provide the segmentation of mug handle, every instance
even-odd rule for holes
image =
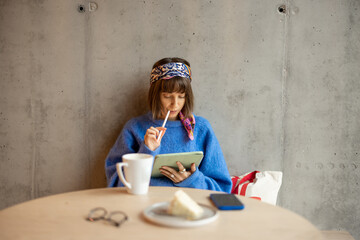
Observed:
[[[128,163],[120,162],[116,164],[118,175],[121,181],[127,188],[131,189],[131,184],[126,181],[124,176],[123,174],[122,167],[128,167]]]

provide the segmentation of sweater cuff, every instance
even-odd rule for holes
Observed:
[[[159,155],[161,145],[156,149],[153,151],[147,147],[145,143],[143,142],[140,146],[138,153],[151,154],[149,155],[156,156],[158,153]]]

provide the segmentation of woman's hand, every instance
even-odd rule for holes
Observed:
[[[164,135],[166,131],[166,128],[160,127],[155,127],[157,128],[151,127],[148,129],[147,129],[144,139],[145,144],[149,149],[153,151],[157,149],[160,146],[161,140]],[[158,138],[160,131],[162,131],[161,135],[158,140]]]
[[[175,183],[178,183],[183,181],[193,174],[196,170],[196,166],[195,163],[192,163],[190,171],[186,171],[186,170],[182,164],[179,161],[175,163],[178,165],[179,171],[177,171],[173,168],[168,166],[163,166],[160,168],[160,172],[165,176],[167,177]]]

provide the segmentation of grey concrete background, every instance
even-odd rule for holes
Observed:
[[[281,170],[284,174],[278,204],[305,217],[320,229],[348,230],[356,239],[360,239],[359,175],[360,143],[360,14],[360,0],[327,0],[271,1],[249,0],[174,1],[96,0],[97,10],[90,11],[88,1],[52,1],[48,0],[20,1],[0,0],[0,209],[28,200],[57,193],[105,186],[104,159],[126,121],[147,111],[146,98],[149,74],[152,64],[162,57],[177,56],[188,59],[192,66],[194,91],[196,98],[195,114],[204,116],[211,122],[223,149],[231,174],[236,175],[255,170]],[[78,4],[84,4],[85,13],[78,12]],[[286,12],[280,13],[277,8],[284,4]]]

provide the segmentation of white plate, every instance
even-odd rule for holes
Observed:
[[[150,221],[154,223],[166,226],[175,227],[195,227],[203,225],[210,223],[214,221],[218,218],[218,211],[211,207],[204,205],[198,204],[203,208],[204,212],[202,217],[198,219],[194,220],[189,220],[183,217],[175,216],[169,214],[168,215],[166,211],[170,203],[168,202],[162,202],[152,205],[145,209],[143,213],[145,218]]]

